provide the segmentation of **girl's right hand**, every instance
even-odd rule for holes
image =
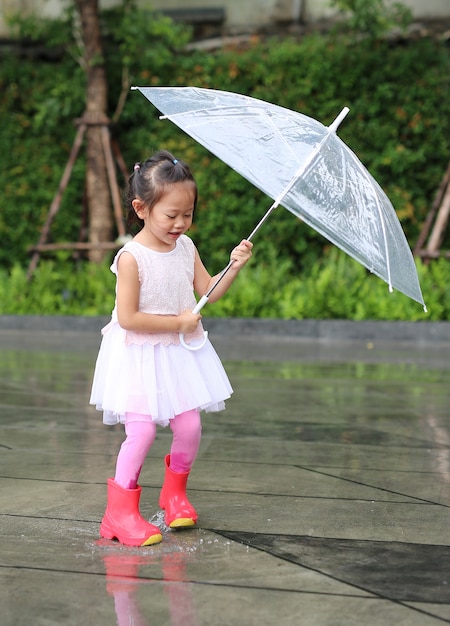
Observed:
[[[188,334],[193,332],[197,329],[198,324],[202,317],[200,313],[194,314],[191,310],[187,309],[177,316],[179,324],[179,332],[183,334]]]

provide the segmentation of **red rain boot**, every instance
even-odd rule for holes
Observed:
[[[159,504],[161,508],[165,510],[165,524],[171,528],[189,527],[195,525],[198,518],[196,511],[190,503],[186,494],[186,483],[190,472],[182,473],[175,473],[170,468],[170,455],[165,456],[165,465],[166,469],[164,483],[160,495]]]
[[[116,538],[120,543],[130,546],[145,546],[155,544],[162,541],[162,536],[159,529],[145,520],[140,514],[139,509],[139,502],[142,489],[139,485],[134,489],[126,489],[117,484],[112,478],[108,480],[108,500],[106,510],[100,526],[100,532],[101,536],[108,539],[112,539]]]

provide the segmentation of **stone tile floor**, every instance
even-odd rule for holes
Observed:
[[[111,475],[122,438],[122,427],[103,427],[100,416],[88,403],[91,379],[99,341],[98,332],[0,328],[0,520],[3,538],[0,556],[0,622],[2,626],[56,625],[223,626],[362,626],[429,626],[450,623],[450,344],[382,341],[363,337],[340,341],[210,334],[236,390],[224,413],[204,416],[202,445],[189,482],[189,494],[200,515],[196,530],[168,531],[156,504],[163,475],[163,458],[170,444],[170,433],[161,428],[142,473],[142,509],[148,519],[161,526],[165,541],[154,547],[133,549],[99,538],[98,531],[105,504],[105,480]]]

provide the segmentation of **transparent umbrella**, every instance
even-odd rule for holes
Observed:
[[[281,205],[298,217],[387,283],[391,292],[395,288],[422,305],[426,310],[412,253],[394,209],[386,194],[357,157],[335,133],[349,109],[344,108],[329,128],[310,117],[282,107],[243,95],[222,91],[192,87],[132,87],[138,90],[167,118],[273,199],[273,203],[247,239],[251,239],[276,207]],[[217,283],[197,304],[197,313],[204,305]],[[222,276],[231,267],[231,263],[222,271]]]

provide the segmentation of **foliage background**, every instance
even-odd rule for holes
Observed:
[[[111,112],[116,108],[124,75],[136,85],[192,85],[240,92],[295,109],[329,124],[345,104],[352,110],[338,132],[384,188],[395,207],[411,246],[415,243],[449,160],[450,114],[450,52],[447,43],[432,38],[400,39],[346,36],[340,33],[311,34],[298,40],[290,37],[255,37],[244,46],[223,48],[213,53],[185,49],[191,35],[187,29],[151,12],[141,16],[131,1],[119,9],[103,13]],[[112,309],[113,283],[106,258],[104,266],[90,267],[65,251],[41,262],[32,284],[25,281],[30,247],[35,244],[55,193],[75,135],[74,120],[84,113],[85,75],[77,60],[80,55],[73,38],[73,15],[59,23],[17,21],[17,34],[28,44],[4,53],[0,67],[1,167],[0,254],[0,312],[97,314]],[[388,319],[449,319],[450,264],[446,260],[418,266],[429,316],[400,294],[387,294],[387,286],[335,250],[327,241],[282,209],[274,214],[255,239],[255,258],[226,298],[208,309],[208,315],[242,315],[274,317],[334,317]],[[128,166],[164,146],[191,164],[200,189],[200,202],[191,234],[211,272],[219,271],[227,262],[229,250],[252,229],[270,204],[266,197],[171,124],[158,119],[158,112],[137,92],[130,92],[119,120],[112,128]],[[79,157],[50,234],[53,241],[77,241],[80,233],[85,164],[83,154]]]

